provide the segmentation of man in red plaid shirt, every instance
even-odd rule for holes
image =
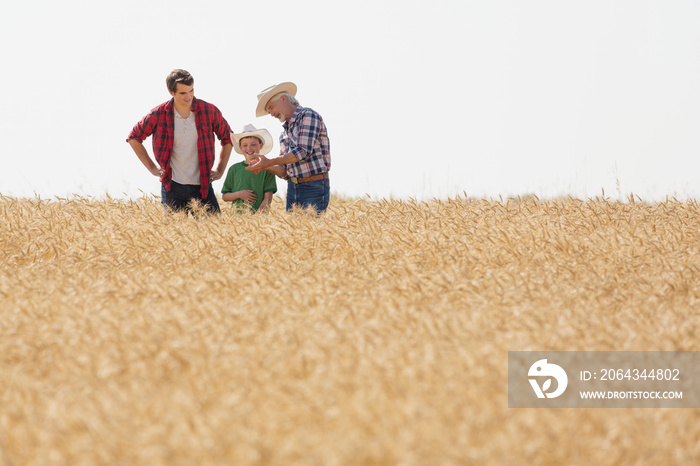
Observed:
[[[166,205],[175,210],[188,210],[192,199],[202,203],[209,211],[219,213],[220,209],[211,183],[223,176],[232,150],[231,131],[230,127],[217,107],[194,97],[194,80],[188,71],[177,69],[172,71],[166,79],[168,89],[173,98],[151,110],[130,132],[127,141],[146,168],[155,176],[159,177],[166,191]],[[143,144],[144,140],[151,135],[156,164],[151,158]],[[217,167],[213,170],[215,155],[215,134],[222,144]]]

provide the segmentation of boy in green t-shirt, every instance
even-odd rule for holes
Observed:
[[[221,191],[223,201],[232,202],[232,206],[249,209],[254,212],[262,212],[266,210],[271,202],[273,195],[277,190],[275,175],[267,171],[255,174],[245,169],[249,164],[258,162],[258,156],[268,154],[273,146],[271,134],[265,129],[258,130],[250,124],[245,126],[241,133],[231,135],[234,150],[245,157],[245,161],[232,165],[229,169]]]

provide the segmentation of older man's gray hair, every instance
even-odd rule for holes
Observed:
[[[297,99],[292,95],[286,92],[282,92],[272,97],[268,103],[274,102],[278,100],[283,96],[286,96],[289,103],[295,107],[300,105]]]

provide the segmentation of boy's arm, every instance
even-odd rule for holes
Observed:
[[[258,210],[258,212],[262,212],[266,211],[271,203],[273,196],[274,193],[271,191],[269,191],[264,193],[264,197],[262,202]]]
[[[229,170],[223,185],[222,188],[222,200],[226,202],[231,202],[237,199],[242,199],[247,202],[255,203],[256,197],[251,190],[245,190],[233,191],[235,184],[235,166],[232,166]]]
[[[222,200],[226,202],[231,202],[237,199],[238,199],[238,192],[227,192],[222,194]]]
[[[241,191],[222,193],[222,200],[226,202],[231,202],[237,199],[241,199],[245,201],[250,203],[254,203],[257,198],[253,191],[248,189],[249,190],[239,190]]]

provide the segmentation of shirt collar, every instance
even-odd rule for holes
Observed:
[[[192,109],[190,110],[190,114],[185,118],[184,118],[176,111],[175,110],[173,106],[173,113],[174,117],[182,120],[186,120],[193,117],[194,113],[194,109]]]
[[[167,112],[172,112],[173,114],[178,113],[175,111],[174,104],[174,98],[171,98],[167,105]],[[193,100],[192,105],[190,110],[192,114],[193,113],[196,112],[197,106],[197,101],[196,97],[193,97]],[[188,117],[190,116],[189,114]]]
[[[196,97],[193,97],[191,112],[196,112],[198,102]],[[169,111],[174,111],[174,98],[171,98],[167,105]]]
[[[302,109],[301,105],[298,105],[295,110],[290,120],[284,123],[284,126],[288,128],[289,124],[294,124],[298,118],[302,110]]]

